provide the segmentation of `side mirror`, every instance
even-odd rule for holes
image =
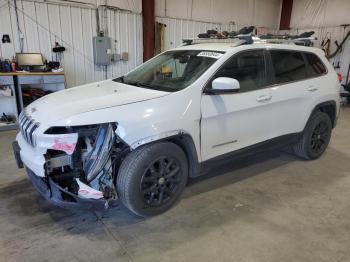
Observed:
[[[232,78],[224,77],[221,77],[214,79],[212,83],[212,89],[207,90],[206,93],[215,95],[218,94],[224,94],[237,92],[240,88],[240,84],[239,84],[238,80]]]

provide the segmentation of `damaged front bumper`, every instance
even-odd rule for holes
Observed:
[[[129,150],[126,144],[116,138],[112,124],[103,124],[96,131],[92,132],[88,129],[78,129],[76,133],[72,134],[52,135],[44,135],[36,140],[39,141],[36,146],[29,145],[23,138],[21,133],[18,134],[16,140],[13,144],[13,148],[16,161],[19,168],[24,167],[26,168],[28,176],[39,193],[48,201],[58,206],[67,208],[104,206],[106,208],[117,199],[115,186],[116,176],[121,160],[125,152]],[[66,151],[67,147],[60,146],[58,149],[57,145],[66,145],[69,138],[69,145],[74,143],[74,147],[69,147],[70,151]],[[76,135],[76,139],[72,141],[72,135]],[[41,142],[43,136],[45,139],[45,143]]]
[[[107,203],[105,199],[85,199],[81,198],[77,195],[76,195],[61,187],[50,178],[43,178],[38,176],[32,171],[26,167],[26,171],[28,176],[36,190],[49,202],[55,205],[63,208],[74,209],[81,208],[85,209],[96,208],[100,209],[101,208],[105,208]]]
[[[78,180],[79,189],[78,190],[78,195],[74,194],[66,189],[62,187],[55,182],[49,177],[41,177],[36,174],[23,163],[20,152],[22,151],[17,141],[14,141],[12,144],[13,150],[17,164],[18,168],[22,168],[25,167],[28,177],[32,183],[34,187],[47,201],[57,206],[70,209],[72,208],[76,209],[77,207],[86,209],[93,208],[97,208],[108,207],[109,202],[103,198],[102,192],[93,189],[84,184]]]
[[[18,168],[22,168],[25,167],[28,177],[32,183],[34,187],[47,201],[57,206],[64,208],[72,209],[81,208],[85,209],[96,208],[105,208],[108,203],[101,194],[98,199],[94,198],[83,198],[78,195],[74,194],[63,188],[52,180],[50,177],[42,177],[37,175],[22,162],[21,153],[20,155],[21,149],[17,141],[13,141],[13,150],[15,158]],[[85,187],[82,187],[81,190],[87,191]],[[96,191],[92,191],[96,195]]]

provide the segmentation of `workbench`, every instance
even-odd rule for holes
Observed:
[[[9,130],[18,128],[18,118],[19,114],[25,106],[23,102],[22,93],[22,88],[25,87],[38,88],[47,91],[56,92],[65,89],[65,80],[64,73],[62,72],[55,73],[51,72],[12,72],[10,73],[0,73],[0,86],[8,86],[11,90],[11,96],[0,96],[0,116],[3,113],[17,117],[16,118],[16,123],[8,124],[0,122],[0,131]]]

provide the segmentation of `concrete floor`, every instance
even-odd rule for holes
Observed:
[[[211,172],[206,178],[192,182],[186,189],[180,202],[167,213],[150,219],[138,219],[121,206],[105,212],[73,212],[56,208],[47,203],[35,192],[23,171],[16,168],[10,145],[15,136],[14,132],[0,133],[0,261],[187,261],[238,261],[281,262],[291,261],[302,262],[313,261],[317,262],[350,261],[350,108],[343,108],[338,125],[334,132],[330,146],[321,159],[314,161],[301,161],[290,155],[279,152],[273,152],[240,160],[238,164],[233,164]]]

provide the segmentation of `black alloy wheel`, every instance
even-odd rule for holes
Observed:
[[[188,161],[185,152],[176,144],[169,142],[160,142],[143,146],[132,151],[123,161],[119,169],[116,183],[118,196],[123,204],[130,210],[137,215],[144,217],[153,216],[164,212],[170,208],[179,198],[186,185],[188,176]]]
[[[181,168],[179,164],[176,159],[171,157],[164,156],[159,158],[149,165],[142,177],[141,182],[140,190],[144,200],[148,205],[153,206],[159,206],[163,205],[171,199],[176,193],[179,188],[179,184],[181,180],[180,176]]]
[[[299,140],[294,146],[294,151],[296,155],[302,158],[307,160],[316,159],[322,155],[326,149],[330,141],[333,125],[329,115],[324,112],[318,111],[312,114]]]
[[[311,149],[314,154],[318,154],[324,151],[326,146],[328,145],[328,143],[330,136],[330,128],[327,122],[323,121],[322,121],[317,124],[312,133],[310,141],[311,145]]]

